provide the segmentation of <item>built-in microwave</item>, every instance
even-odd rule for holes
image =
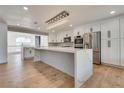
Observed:
[[[64,40],[65,43],[67,43],[71,42],[71,37],[65,37]]]

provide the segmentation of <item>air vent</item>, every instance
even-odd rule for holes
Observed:
[[[60,20],[61,20],[66,17],[70,15],[69,14],[67,11],[63,11],[61,12],[52,18],[46,21],[45,23],[50,24],[52,24],[58,22]]]

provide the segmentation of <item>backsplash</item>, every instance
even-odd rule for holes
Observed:
[[[67,43],[61,42],[63,43],[49,43],[49,46],[54,46],[67,47],[74,47],[74,43]]]

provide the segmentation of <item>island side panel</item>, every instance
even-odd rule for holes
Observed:
[[[93,72],[93,54],[92,49],[84,49],[82,50],[76,51],[75,56],[75,87],[77,87],[77,88],[84,84],[85,82],[86,81],[92,76]]]
[[[40,59],[40,61],[52,66],[53,67],[60,70],[65,73],[66,73],[71,76],[74,77],[74,53],[59,52],[57,51],[41,50],[35,50],[35,55],[38,56],[34,58],[36,58],[35,61],[39,61],[39,57]]]
[[[41,61],[41,57],[40,59],[41,55],[40,57],[41,51],[38,49],[34,49],[34,62]]]

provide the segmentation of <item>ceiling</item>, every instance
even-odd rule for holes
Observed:
[[[4,18],[8,24],[9,25],[14,25],[21,24],[18,26],[33,28],[38,29],[40,27],[39,31],[47,32],[53,30],[58,31],[62,31],[69,30],[79,25],[84,24],[88,22],[89,22],[102,19],[107,18],[121,14],[123,14],[124,12],[124,5],[108,5],[110,6],[104,5],[40,5],[26,6],[27,8],[28,6],[28,11],[24,10],[23,7],[25,6],[18,5],[7,5],[5,6],[1,5],[0,8],[0,16]],[[66,20],[68,20],[68,22],[60,26],[54,28],[50,30],[47,30],[48,25],[44,22],[53,17],[62,11],[65,10],[69,12],[70,14],[68,18],[67,16]],[[109,12],[113,10],[117,12],[113,15],[109,14],[111,13]],[[38,24],[34,24],[35,20],[37,23]],[[72,27],[68,26],[72,24],[73,25]]]

